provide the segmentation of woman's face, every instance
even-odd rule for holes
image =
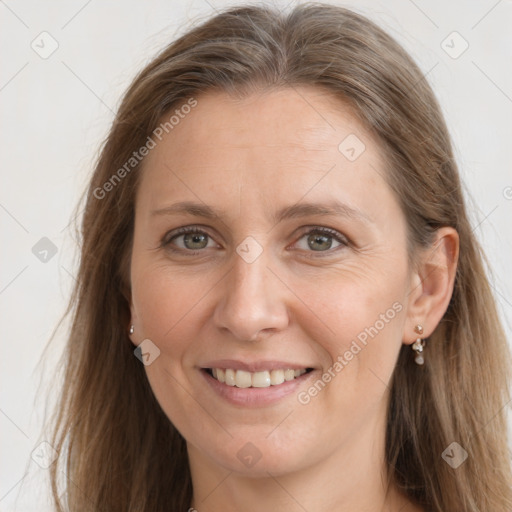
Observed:
[[[371,450],[369,443],[383,443],[389,383],[406,332],[408,303],[412,282],[408,265],[405,218],[384,176],[384,167],[377,143],[342,104],[317,88],[280,89],[237,100],[221,92],[197,96],[197,105],[179,119],[146,158],[137,195],[135,227],[131,267],[133,343],[143,342],[145,368],[152,389],[165,414],[185,438],[191,457],[206,464],[252,475],[281,474],[313,465],[334,456],[363,449]]]

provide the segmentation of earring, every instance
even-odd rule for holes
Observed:
[[[134,332],[134,325],[131,325],[129,329],[129,333],[131,336]]]
[[[424,363],[423,349],[425,345],[425,341],[420,337],[423,333],[423,327],[419,324],[414,327],[414,332],[420,336],[417,339],[412,345],[412,349],[416,352],[415,359],[416,364],[423,365]]]

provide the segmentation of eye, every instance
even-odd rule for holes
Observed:
[[[172,250],[185,251],[191,252],[209,248],[216,247],[216,245],[212,238],[203,230],[197,227],[184,227],[167,234],[162,241],[162,245]]]
[[[348,245],[348,240],[342,235],[333,229],[320,227],[316,227],[304,233],[295,245],[295,248],[311,252],[327,252]]]

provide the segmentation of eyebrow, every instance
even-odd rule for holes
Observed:
[[[271,215],[271,219],[274,223],[278,223],[288,219],[293,219],[316,215],[321,216],[340,216],[360,221],[366,224],[373,222],[365,213],[346,204],[335,201],[329,201],[325,203],[299,203],[286,207]],[[184,201],[176,203],[164,208],[151,211],[152,216],[185,214],[210,219],[222,218],[227,215],[225,210],[220,209],[216,210],[206,204],[190,201]]]

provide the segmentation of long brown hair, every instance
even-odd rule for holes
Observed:
[[[52,490],[57,511],[185,511],[190,505],[192,489],[185,442],[158,405],[128,336],[130,287],[129,270],[134,217],[134,198],[143,161],[127,168],[125,163],[143,146],[166,114],[205,92],[217,89],[240,97],[255,90],[311,85],[323,88],[353,108],[362,124],[379,139],[387,161],[386,176],[408,221],[410,253],[429,245],[437,227],[453,226],[460,236],[460,256],[452,299],[444,317],[428,341],[428,360],[420,372],[411,360],[409,347],[403,346],[392,379],[386,438],[386,457],[392,482],[415,502],[432,511],[512,511],[511,473],[504,406],[509,402],[510,364],[506,340],[499,320],[483,262],[483,255],[469,223],[449,135],[437,102],[421,70],[392,38],[366,18],[338,6],[304,4],[285,14],[267,7],[244,6],[224,11],[191,30],[164,49],[134,80],[123,100],[97,162],[86,197],[81,233],[81,256],[76,285],[68,312],[73,318],[64,359],[64,387],[55,415],[52,443],[61,456],[51,469]],[[454,470],[441,455],[452,442],[457,442],[469,453],[466,461]],[[59,500],[61,471],[65,473],[65,500]]]

